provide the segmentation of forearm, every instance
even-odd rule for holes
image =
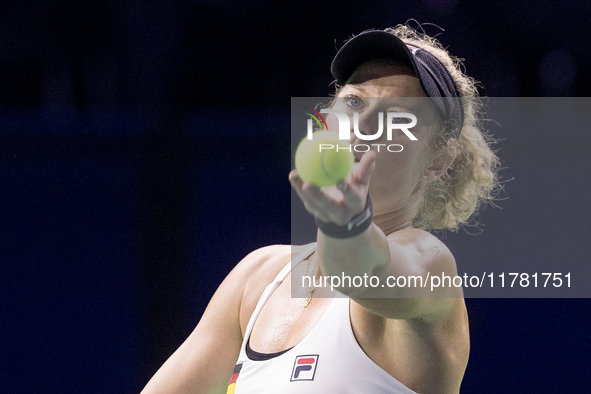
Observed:
[[[364,285],[346,289],[342,283],[337,290],[353,298],[361,297],[396,298],[424,298],[457,296],[457,288],[448,288],[444,286],[437,286],[433,289],[427,285],[430,276],[442,274],[455,275],[456,271],[453,257],[440,241],[428,233],[410,228],[387,237],[377,225],[372,224],[367,230],[357,236],[343,239],[333,238],[320,231],[318,233],[318,254],[323,275],[340,278],[344,275],[351,277],[365,277],[374,280],[375,285],[367,285],[368,281],[364,279]],[[404,286],[391,285],[391,279],[404,277]]]

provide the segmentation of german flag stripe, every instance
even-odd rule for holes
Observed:
[[[239,374],[242,368],[242,363],[236,365],[233,371],[226,394],[234,394],[236,385],[236,382],[239,376]]]

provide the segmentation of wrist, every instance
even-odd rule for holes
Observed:
[[[365,206],[363,210],[352,218],[349,222],[344,225],[339,225],[332,223],[326,223],[315,217],[315,221],[319,229],[328,236],[335,238],[349,238],[357,235],[363,232],[369,228],[372,222],[373,214],[373,208],[369,194],[368,193]]]

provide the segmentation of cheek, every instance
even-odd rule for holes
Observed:
[[[394,141],[386,142],[386,146],[381,148],[382,152],[378,156],[386,165],[390,166],[390,170],[399,169],[412,172],[418,167],[422,167],[426,162],[426,149],[420,141]],[[390,145],[395,145],[390,148],[398,152],[389,152],[387,148]]]
[[[376,180],[381,188],[400,188],[406,180],[406,178],[412,178],[411,172],[415,172],[409,167],[406,155],[402,152],[395,153],[386,151],[378,155],[376,159],[376,167],[374,173],[376,177]]]
[[[376,176],[376,181],[389,183],[391,187],[406,187],[413,188],[420,179],[421,175],[428,165],[428,153],[420,145],[400,144],[405,148],[400,152],[389,152],[381,149],[376,158],[376,168],[374,172]],[[388,188],[388,185],[383,186]]]

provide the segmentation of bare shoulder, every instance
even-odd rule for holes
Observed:
[[[351,305],[351,323],[358,342],[367,355],[381,367],[408,387],[418,392],[430,393],[441,392],[458,392],[467,363],[470,343],[469,336],[468,319],[461,288],[453,288],[457,296],[451,296],[431,291],[428,285],[424,290],[420,287],[412,298],[389,298],[370,300],[355,300]],[[435,236],[425,231],[414,229],[406,229],[387,236],[392,252],[399,256],[392,257],[397,265],[406,265],[403,275],[411,275],[424,278],[443,273],[450,276],[457,275],[456,262],[449,248]]]
[[[416,304],[421,304],[424,312],[416,315],[411,318],[391,321],[390,324],[403,328],[406,333],[413,332],[422,338],[438,338],[430,344],[446,348],[448,343],[454,343],[453,350],[467,356],[469,345],[468,322],[462,288],[452,286],[447,290],[438,287],[441,291],[432,290],[430,282],[426,287],[427,291],[423,296],[423,301]],[[414,254],[413,264],[416,264],[415,271],[421,274],[423,278],[430,278],[443,275],[453,277],[457,275],[457,266],[454,256],[444,243],[431,233],[417,229],[410,229],[389,235],[389,240],[408,249],[408,253]]]
[[[242,281],[241,288],[243,289],[242,300],[240,308],[240,324],[243,334],[259,299],[267,285],[271,283],[282,269],[296,256],[305,250],[309,245],[274,245],[268,246],[255,250],[244,258],[234,269],[234,275],[238,280]]]
[[[387,273],[382,275],[382,279],[389,287],[377,288],[378,297],[354,299],[365,311],[359,312],[363,315],[372,314],[382,318],[410,321],[432,322],[441,321],[463,307],[463,303],[453,299],[463,298],[462,289],[451,286],[434,287],[429,284],[434,278],[442,275],[455,276],[457,272],[455,259],[449,249],[436,237],[426,231],[409,228],[387,235],[390,251],[390,263]],[[403,281],[401,286],[399,280]]]
[[[414,254],[413,262],[419,265],[419,269],[446,269],[447,272],[455,274],[457,271],[455,259],[447,246],[434,235],[426,231],[418,229],[411,228],[400,231],[388,235],[388,240],[397,246],[406,249],[406,253]]]
[[[426,305],[425,311],[430,315],[418,316],[418,320],[422,322],[445,320],[460,313],[465,307],[462,288],[441,286],[435,288],[430,285],[434,275],[440,277],[444,275],[451,277],[457,276],[457,267],[455,259],[448,247],[434,235],[426,231],[418,229],[410,229],[402,234],[394,235],[393,240],[398,243],[406,241],[408,246],[416,256],[412,261],[415,273],[419,273],[425,281],[429,281],[425,287],[428,292],[421,294],[426,300],[423,305]]]
[[[209,393],[225,392],[239,352],[247,322],[255,307],[258,299],[267,285],[290,260],[292,247],[288,245],[274,245],[255,250],[240,261],[228,275],[216,291],[194,331],[157,372],[144,389],[143,393],[173,393],[186,392]],[[292,250],[299,251],[298,247]]]

